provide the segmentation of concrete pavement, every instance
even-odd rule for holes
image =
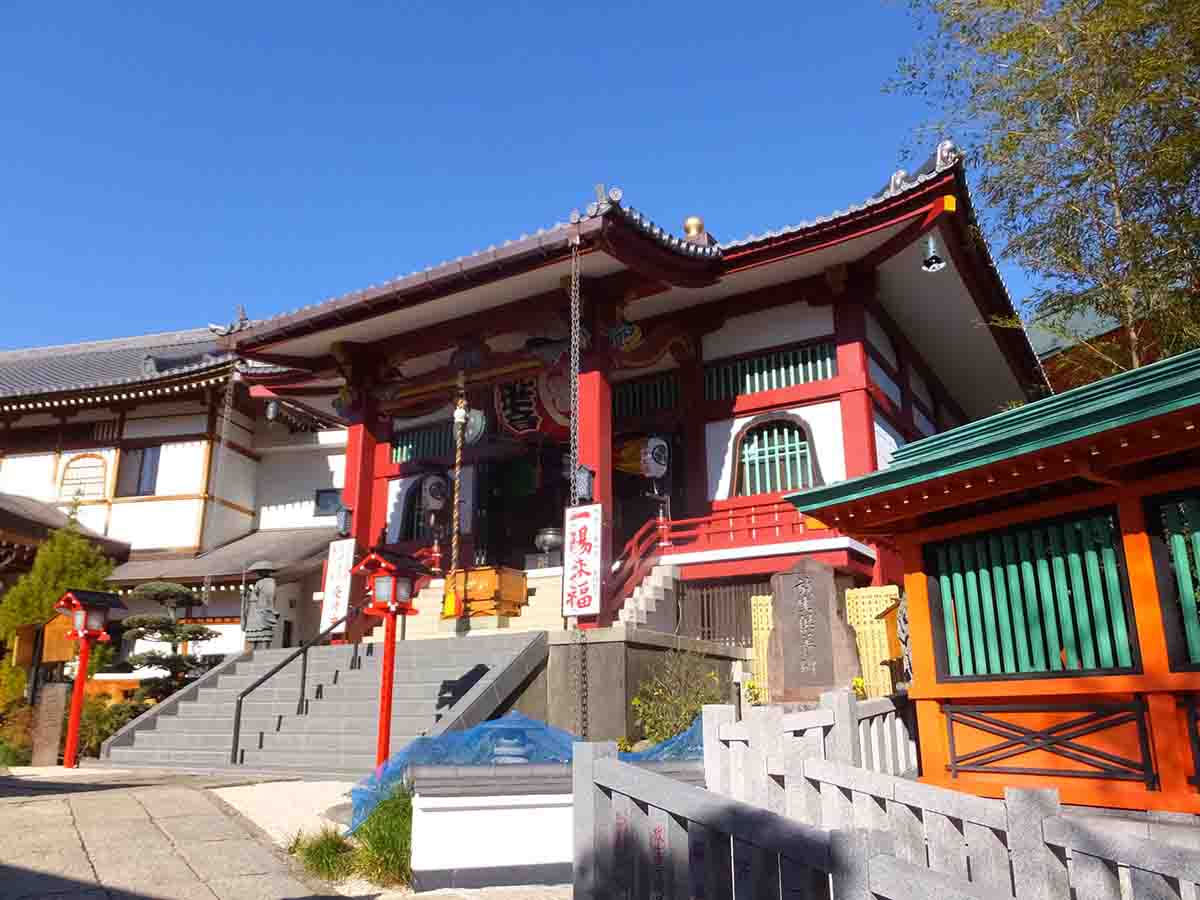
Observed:
[[[67,777],[0,777],[0,900],[52,897],[97,900],[160,898],[167,900],[246,900],[253,898],[320,898],[341,896],[329,888],[312,883],[288,857],[252,825],[204,789],[214,781],[180,776],[157,778],[82,770]]]

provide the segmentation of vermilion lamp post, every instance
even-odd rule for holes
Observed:
[[[377,766],[382,765],[390,756],[390,731],[393,694],[397,616],[415,615],[418,611],[411,607],[416,579],[431,573],[413,557],[380,549],[370,551],[352,570],[350,574],[366,576],[369,600],[363,611],[369,615],[383,618],[385,623],[384,654],[382,666],[377,734]]]
[[[78,749],[80,724],[90,651],[93,641],[107,642],[111,639],[106,630],[109,615],[112,610],[125,610],[125,604],[113,593],[73,589],[67,591],[55,604],[56,611],[73,618],[73,629],[67,633],[67,637],[79,641],[78,663],[74,682],[63,762],[64,767],[73,768],[78,766]]]

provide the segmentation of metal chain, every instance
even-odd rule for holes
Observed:
[[[570,317],[569,359],[568,364],[570,405],[569,434],[569,507],[579,505],[579,487],[577,474],[579,470],[579,379],[581,364],[582,324],[582,308],[579,243],[577,238],[572,245],[569,289]],[[588,734],[588,685],[586,633],[576,618],[572,637],[576,706],[576,733],[584,740]]]
[[[581,344],[582,343],[580,271],[579,243],[572,243],[569,293],[570,305],[569,376],[570,414],[569,448],[570,466],[569,489],[569,506],[573,507],[578,505],[579,499],[577,474],[579,465],[579,383]]]
[[[220,483],[219,477],[225,456],[232,419],[234,398],[237,384],[241,378],[237,360],[235,360],[227,383],[223,405],[221,431],[215,459],[206,490],[208,496],[204,499],[205,518],[207,519],[212,502]],[[213,575],[209,569],[204,578],[201,591],[201,602],[207,606]]]
[[[458,392],[454,416],[455,456],[453,476],[452,539],[450,573],[456,583],[452,587],[455,591],[456,602],[459,608],[464,608],[465,598],[460,597],[457,590],[458,573],[460,552],[460,532],[461,480],[465,423],[467,419],[467,402],[465,392],[465,378],[460,371],[457,384]]]

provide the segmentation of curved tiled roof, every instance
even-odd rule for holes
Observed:
[[[206,328],[74,344],[0,351],[0,397],[19,397],[131,384],[208,370],[228,364],[233,355],[221,348],[215,335]]]

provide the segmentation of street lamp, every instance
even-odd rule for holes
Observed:
[[[114,610],[123,610],[127,608],[115,593],[70,589],[56,603],[54,609],[72,619],[73,627],[67,634],[68,638],[78,640],[80,644],[68,723],[68,728],[63,763],[65,768],[73,768],[77,766],[79,731],[90,650],[93,641],[108,642],[110,637],[106,630],[110,612]]]
[[[365,614],[381,618],[385,621],[384,656],[382,665],[377,743],[377,766],[386,762],[390,753],[390,731],[395,661],[396,625],[397,616],[409,616],[417,613],[412,604],[416,579],[432,573],[414,557],[381,549],[374,549],[351,569],[351,575],[360,575],[366,577],[369,600],[363,610]]]

